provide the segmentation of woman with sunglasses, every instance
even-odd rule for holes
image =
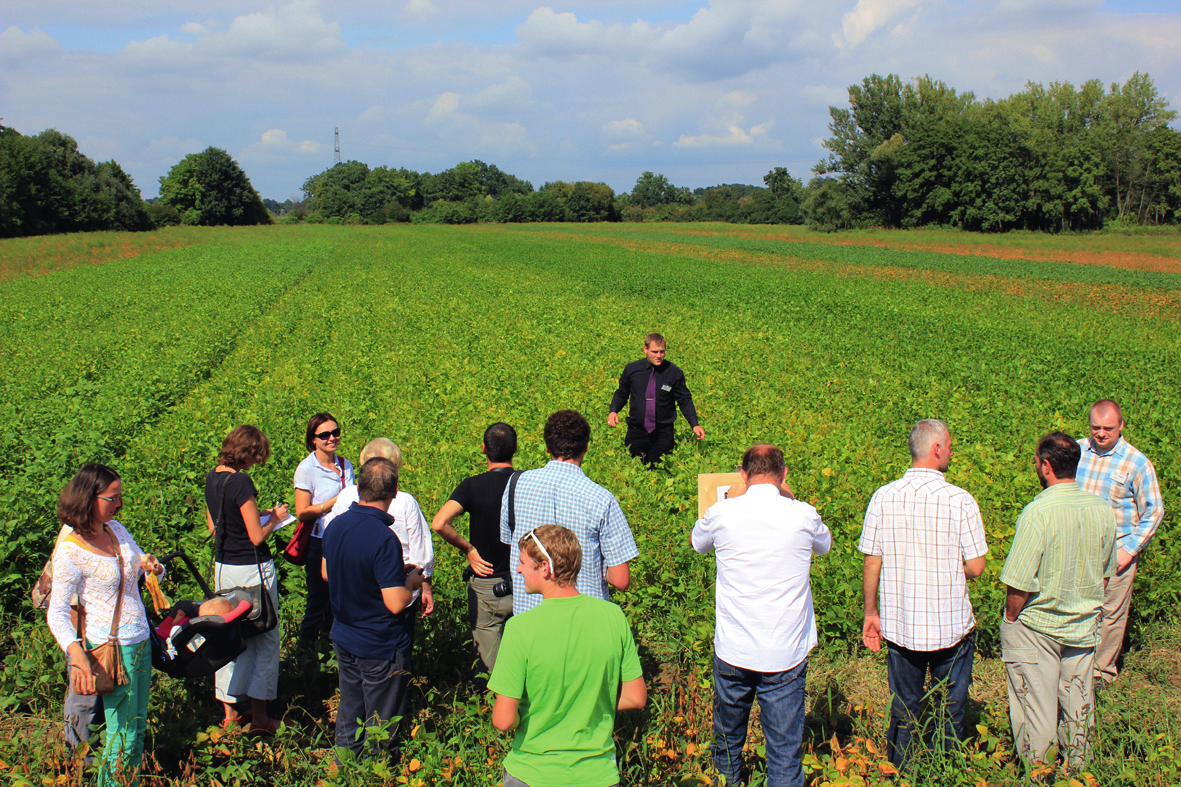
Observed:
[[[355,484],[354,470],[350,462],[336,454],[341,441],[341,429],[336,418],[327,412],[319,412],[309,419],[305,436],[305,444],[310,453],[298,466],[294,476],[296,517],[302,522],[314,522],[305,568],[306,584],[306,606],[299,636],[299,649],[313,651],[317,650],[317,638],[321,633],[330,634],[332,624],[332,616],[327,582],[321,576],[323,548],[324,517],[330,512],[340,492],[349,484]]]
[[[223,441],[215,468],[207,475],[205,484],[206,524],[215,539],[215,576],[216,590],[264,584],[277,611],[279,607],[278,587],[274,562],[267,541],[270,535],[288,517],[288,506],[281,502],[271,509],[260,511],[257,503],[258,491],[246,470],[257,465],[264,465],[270,457],[269,439],[254,425],[240,425],[231,431]],[[268,701],[276,699],[280,659],[281,627],[277,626],[272,630],[247,639],[246,650],[231,663],[217,671],[215,681],[215,696],[224,708],[223,727],[249,720],[252,732],[275,733],[279,722],[269,716]],[[236,703],[250,700],[250,716],[239,713]]]
[[[80,695],[95,694],[95,679],[84,649],[106,642],[114,629],[127,681],[103,697],[107,739],[98,776],[98,785],[137,784],[143,754],[151,671],[148,617],[136,584],[145,570],[160,575],[164,567],[151,555],[144,553],[130,534],[114,517],[123,503],[121,478],[113,469],[97,463],[83,466],[60,494],[57,511],[60,521],[74,530],[56,548],[53,559],[53,580],[47,619],[53,635],[67,655],[71,690]],[[71,600],[76,595],[82,624],[71,620]]]

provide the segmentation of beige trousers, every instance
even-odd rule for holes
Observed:
[[[1134,580],[1137,570],[1139,554],[1137,555],[1125,571],[1110,578],[1107,585],[1102,606],[1101,639],[1096,651],[1095,666],[1095,679],[1102,679],[1105,685],[1110,685],[1116,678],[1118,674],[1116,663],[1121,651],[1127,627]]]
[[[1010,713],[1016,751],[1027,761],[1045,761],[1056,738],[1059,752],[1070,765],[1082,764],[1089,754],[1089,731],[1093,724],[1093,670],[1095,649],[1065,646],[1025,626],[1020,620],[1011,622],[1002,614],[1000,635],[1007,678]]]

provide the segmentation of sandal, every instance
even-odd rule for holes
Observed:
[[[246,727],[246,732],[250,734],[257,734],[274,735],[277,731],[279,726],[282,722],[278,719],[272,717],[265,723],[256,723],[252,722]]]
[[[251,711],[246,711],[241,713],[235,718],[223,718],[220,723],[221,729],[228,729],[231,725],[235,725],[239,728],[243,728],[252,722],[253,716]]]

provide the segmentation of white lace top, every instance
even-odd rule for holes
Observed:
[[[60,647],[64,650],[78,638],[71,623],[69,601],[75,593],[86,613],[85,637],[95,644],[107,641],[119,591],[116,558],[95,553],[71,537],[58,544],[53,557],[53,584],[47,616],[49,626]],[[149,637],[147,615],[136,584],[141,573],[140,562],[144,554],[130,533],[118,521],[112,520],[106,523],[119,543],[119,556],[123,564],[122,603],[117,635],[121,645],[139,644]]]

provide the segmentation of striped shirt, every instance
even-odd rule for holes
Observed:
[[[508,498],[512,484],[507,485],[502,498],[500,540],[510,546],[510,565],[515,574],[519,561],[519,538],[545,523],[560,525],[574,531],[582,549],[582,566],[575,585],[580,593],[610,601],[609,588],[605,579],[605,567],[620,565],[638,556],[638,551],[628,523],[615,497],[603,487],[590,480],[578,465],[565,461],[551,460],[544,467],[520,473],[515,492],[515,530],[510,533],[508,525]],[[514,576],[513,612],[518,615],[541,604],[541,593],[527,594],[520,576]]]
[[[1095,451],[1089,438],[1078,440],[1082,453],[1075,479],[1083,490],[1106,499],[1114,509],[1117,527],[1117,547],[1135,556],[1148,545],[1163,518],[1163,499],[1153,464],[1139,451],[1121,437],[1108,453],[1100,454]]]
[[[914,651],[935,651],[953,646],[974,629],[975,622],[964,573],[964,561],[984,556],[988,550],[978,503],[964,490],[946,482],[943,473],[933,469],[910,468],[902,478],[877,489],[868,507],[858,548],[864,554],[882,557],[879,597],[879,611],[883,639]]]
[[[1016,532],[1000,577],[1002,583],[1031,595],[1019,615],[1021,622],[1031,629],[1063,645],[1074,647],[1091,647],[1098,644],[1100,611],[1104,595],[1104,578],[1112,575],[1115,569],[1114,550],[1116,527],[1112,507],[1099,497],[1081,490],[1077,482],[1069,481],[1047,487],[1024,508],[1016,523]]]

